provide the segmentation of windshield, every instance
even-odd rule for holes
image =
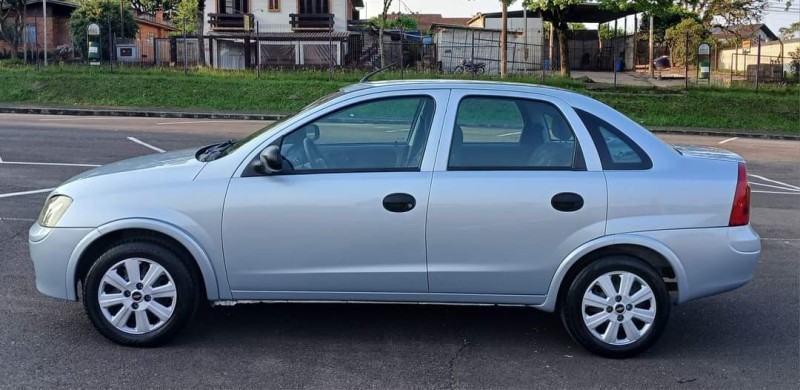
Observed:
[[[342,95],[344,93],[340,90],[318,99],[305,107],[298,113],[294,115],[284,117],[251,134],[246,137],[234,142],[229,145],[217,155],[215,159],[223,157],[231,153],[247,143],[274,128],[279,124],[295,116],[315,108]]]

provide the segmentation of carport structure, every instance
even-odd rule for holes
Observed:
[[[567,35],[570,69],[617,70],[614,59],[621,59],[626,68],[633,68],[635,60],[636,46],[635,34],[620,37],[616,36],[619,25],[619,20],[623,19],[623,28],[627,33],[627,16],[639,14],[637,10],[604,9],[595,4],[576,4],[557,11],[549,10],[533,10],[544,20],[554,25],[572,23],[589,23],[598,24],[598,30],[574,31]],[[555,43],[554,29],[550,28],[549,57],[554,70],[558,60],[560,49]],[[612,23],[613,21],[613,30],[615,37],[605,44],[599,39],[599,25]],[[634,18],[634,32],[638,30],[638,18]]]

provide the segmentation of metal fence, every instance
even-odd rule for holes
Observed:
[[[767,56],[750,53],[749,54],[739,53],[731,53],[729,64],[734,65],[728,70],[731,83],[739,82],[754,83],[757,85],[763,83],[784,83],[793,78],[793,72],[791,61],[783,57],[773,56]]]
[[[199,39],[195,37],[185,38],[180,37],[164,38],[138,38],[116,38],[114,44],[114,62],[118,65],[176,67],[193,67],[201,65],[199,45]]]

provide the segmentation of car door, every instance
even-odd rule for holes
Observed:
[[[449,91],[416,91],[374,95],[341,103],[280,136],[272,145],[279,145],[284,162],[284,171],[268,175],[244,174],[231,180],[225,202],[223,218],[223,240],[225,260],[230,285],[235,299],[335,298],[318,294],[330,293],[399,292],[427,292],[425,241],[424,228],[435,147],[428,144],[431,132],[438,139]]]
[[[433,177],[428,211],[427,244],[430,291],[434,293],[533,295],[546,294],[551,279],[561,261],[578,246],[604,234],[607,196],[604,177],[590,137],[572,109],[560,100],[540,95],[516,93],[488,93],[480,91],[453,90]]]

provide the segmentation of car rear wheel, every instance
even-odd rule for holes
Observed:
[[[654,344],[660,336],[667,322],[671,305],[669,293],[662,278],[651,266],[638,259],[625,256],[613,256],[594,261],[579,272],[570,285],[560,307],[561,318],[569,334],[589,351],[602,356],[614,358],[624,358],[636,355],[644,351]]]
[[[184,260],[167,246],[152,241],[134,240],[115,245],[102,254],[90,269],[83,285],[84,306],[91,321],[101,334],[117,343],[134,346],[153,346],[168,341],[190,320],[197,308],[199,293],[191,272]]]

